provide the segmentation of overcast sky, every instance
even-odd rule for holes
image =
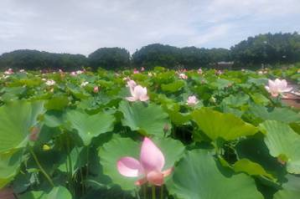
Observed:
[[[215,47],[229,48],[240,41],[260,33],[293,32],[300,32],[300,0],[0,0],[0,53],[7,52],[18,49],[34,49],[52,52],[79,53],[87,55],[101,47],[124,47],[132,53],[137,49],[148,44],[155,43],[169,44],[180,47],[191,46],[210,48]]]

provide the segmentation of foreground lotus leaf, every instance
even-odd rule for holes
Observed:
[[[266,121],[260,125],[262,131],[267,132],[264,140],[269,150],[271,156],[278,158],[281,163],[286,164],[288,173],[300,174],[300,135],[295,132],[290,126],[284,123],[276,121]]]
[[[226,198],[231,199],[263,199],[262,194],[257,189],[253,179],[245,174],[240,174],[224,175],[219,168],[221,167],[216,161],[210,152],[206,150],[194,150],[187,153],[181,160],[174,169],[174,172],[171,180],[167,182],[167,187],[170,193],[175,196],[176,199],[222,199]]]
[[[34,102],[14,101],[16,102],[11,102],[1,107],[0,108],[0,153],[15,149],[25,147],[29,140],[29,137],[30,129],[37,124],[37,117],[44,112],[43,102]]]

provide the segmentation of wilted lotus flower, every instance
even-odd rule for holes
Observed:
[[[127,97],[125,98],[129,101],[147,101],[149,98],[147,94],[147,88],[145,87],[139,86],[141,85],[137,85],[133,87],[130,87],[130,91],[132,96],[131,97]]]
[[[199,101],[198,100],[196,97],[197,96],[192,95],[194,96],[189,96],[187,100],[187,105],[192,106],[196,106],[194,105],[198,104]]]
[[[144,138],[140,152],[140,156],[139,161],[131,157],[124,157],[120,159],[117,163],[117,167],[120,174],[127,177],[139,177],[141,178],[134,183],[137,185],[141,185],[148,182],[152,185],[156,185],[159,186],[163,185],[165,177],[171,174],[173,167],[163,171],[162,170],[165,164],[165,158],[163,154],[159,148],[148,138]]]
[[[266,90],[274,97],[276,97],[280,94],[287,92],[289,92],[293,89],[292,87],[288,87],[287,82],[286,80],[275,79],[275,81],[269,80],[268,82],[268,86],[265,86]]]
[[[51,86],[55,85],[56,82],[53,80],[47,80],[46,83],[47,86]]]
[[[140,70],[142,71],[145,71],[145,68],[143,67],[142,66]]]
[[[185,73],[180,73],[179,76],[179,78],[184,79],[188,79],[187,75],[183,74]]]

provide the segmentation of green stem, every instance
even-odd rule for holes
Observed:
[[[52,187],[56,187],[55,186],[53,182],[49,176],[43,168],[40,163],[36,155],[30,146],[30,152],[32,155],[38,167],[48,181],[49,183],[49,185],[50,183]]]
[[[68,136],[67,139],[67,155],[68,153],[67,157],[69,165],[70,178],[71,180],[73,175],[72,160],[70,156],[71,151],[70,148],[70,141]]]
[[[81,167],[80,171],[80,175],[82,188],[82,194],[85,194],[85,189],[83,181],[84,177],[83,179],[83,172]],[[79,153],[78,148],[77,146],[76,149],[78,157],[79,157]]]
[[[146,199],[147,195],[147,188],[146,184],[144,185],[143,186],[143,198]]]
[[[156,199],[156,195],[155,190],[156,188],[153,184],[152,189],[152,199]]]
[[[89,171],[89,147],[87,147],[87,164],[86,173],[86,177],[88,177]]]
[[[160,192],[160,199],[163,199],[164,197],[164,186],[162,184]]]

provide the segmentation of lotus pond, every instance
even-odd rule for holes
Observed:
[[[298,199],[300,194],[300,115],[299,110],[284,103],[282,99],[298,101],[299,97],[300,73],[299,68],[258,71],[217,71],[213,70],[175,71],[158,67],[150,71],[128,71],[112,72],[99,70],[98,72],[76,71],[70,73],[61,71],[48,73],[19,71],[15,72],[11,70],[0,73],[0,189],[12,189],[16,198],[25,199],[95,199],[99,198],[110,199],[230,199]]]

